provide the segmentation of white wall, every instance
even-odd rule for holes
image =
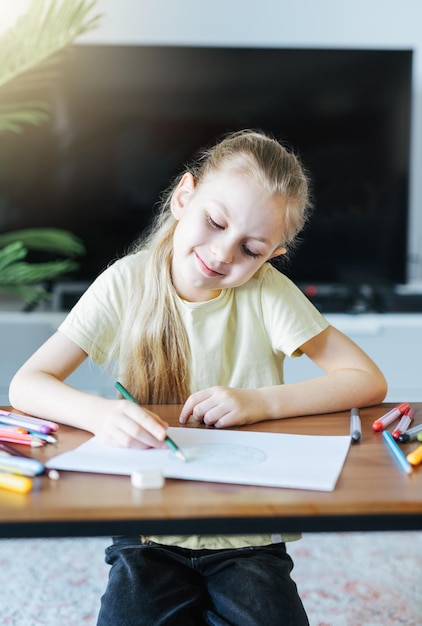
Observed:
[[[411,207],[409,237],[409,282],[422,282],[422,211],[418,209],[422,204],[422,98],[422,0],[298,0],[213,0],[209,2],[198,0],[98,0],[97,7],[104,15],[100,28],[80,38],[81,43],[133,44],[140,43],[279,46],[300,47],[344,47],[411,48],[415,50],[411,192]]]

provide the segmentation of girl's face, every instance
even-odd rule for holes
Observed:
[[[223,288],[237,287],[246,283],[267,260],[286,252],[282,246],[283,236],[283,225],[286,201],[281,196],[269,197],[253,179],[242,173],[230,172],[209,174],[197,187],[190,172],[184,175],[172,197],[171,210],[178,223],[174,234],[173,249],[172,278],[179,296],[188,301],[205,301],[216,297]]]

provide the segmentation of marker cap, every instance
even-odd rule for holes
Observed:
[[[412,452],[407,455],[407,461],[413,465],[419,465],[422,461],[422,445],[419,446],[419,447]]]
[[[372,426],[373,430],[378,432],[384,430],[385,427],[393,421],[404,414],[410,407],[409,403],[403,402],[398,405],[389,411],[384,415],[373,422]]]

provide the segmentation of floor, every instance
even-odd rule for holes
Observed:
[[[378,533],[305,534],[301,541],[289,544],[289,551],[295,562],[293,574],[312,626],[420,626],[422,622],[422,532]],[[6,539],[0,540],[0,626],[95,626],[101,595],[107,583],[108,567],[103,560],[104,549],[109,543],[108,538],[78,539]]]

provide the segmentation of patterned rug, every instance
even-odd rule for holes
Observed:
[[[305,534],[301,541],[289,544],[289,551],[295,562],[293,574],[312,626],[386,626],[390,625],[420,626],[422,622],[422,532],[378,533]],[[105,547],[109,544],[108,538],[65,539],[0,539],[0,626],[95,626],[101,596],[107,583],[108,567],[103,561]]]
[[[294,577],[312,626],[387,626],[391,625],[422,626],[422,532],[378,532],[373,533],[318,534],[306,534],[301,541],[290,544],[289,551],[295,563]]]

